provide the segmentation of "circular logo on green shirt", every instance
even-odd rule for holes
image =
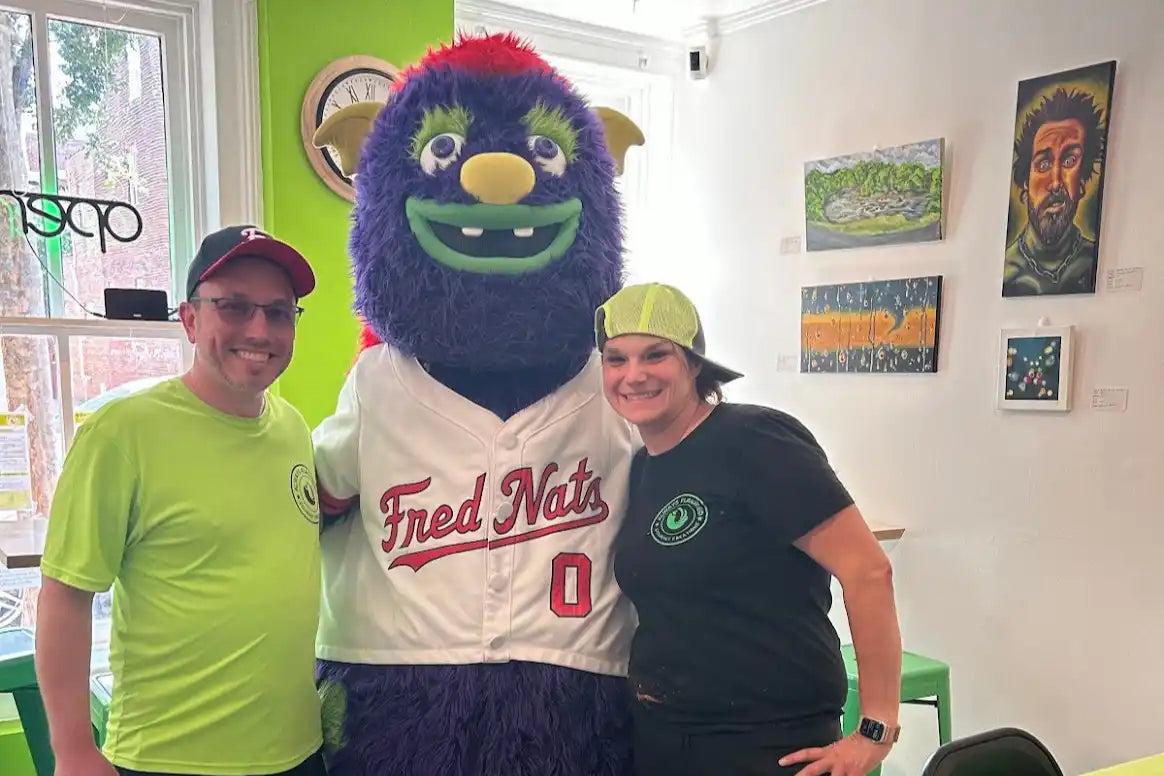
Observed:
[[[705,504],[699,497],[689,494],[681,494],[671,501],[658,512],[652,521],[649,532],[651,537],[660,545],[669,546],[681,544],[689,540],[697,534],[707,522],[708,510]]]
[[[318,523],[320,518],[320,509],[315,478],[304,464],[296,464],[291,471],[291,489],[293,498],[300,511],[307,520],[312,523]]]

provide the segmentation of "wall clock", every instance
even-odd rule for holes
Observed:
[[[324,67],[313,79],[305,94],[301,111],[301,141],[313,169],[330,189],[348,201],[354,202],[355,196],[352,180],[341,172],[337,155],[331,147],[315,148],[311,140],[316,130],[331,114],[353,103],[371,101],[383,103],[388,102],[391,85],[400,78],[400,70],[387,61],[367,55],[353,55],[336,60]]]

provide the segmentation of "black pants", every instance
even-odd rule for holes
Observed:
[[[780,776],[798,773],[806,765],[779,766],[779,759],[802,748],[827,746],[840,738],[840,722],[810,725],[792,734],[764,728],[755,728],[727,731],[703,731],[687,726],[675,726],[659,719],[646,712],[635,713],[634,728],[634,756],[636,776]]]
[[[295,767],[271,776],[328,776],[321,752],[317,752],[306,760]],[[171,774],[137,771],[115,766],[120,776],[175,776]],[[240,774],[237,776],[254,776],[250,774]]]

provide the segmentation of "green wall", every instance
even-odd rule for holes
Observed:
[[[10,700],[10,696],[0,696],[0,772],[5,776],[36,776],[30,753],[19,721],[16,717],[14,706],[9,713],[4,713],[5,700]]]
[[[260,94],[262,103],[262,146],[265,228],[298,248],[314,266],[318,282],[316,291],[302,302],[305,311],[297,336],[295,357],[279,383],[278,392],[298,407],[312,428],[332,411],[345,374],[354,357],[358,330],[351,308],[353,298],[347,252],[351,204],[329,190],[308,162],[300,137],[300,114],[304,92],[318,71],[335,59],[357,53],[381,57],[402,69],[420,58],[429,47],[452,40],[454,0],[258,0]]]

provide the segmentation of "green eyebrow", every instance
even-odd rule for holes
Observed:
[[[456,104],[451,107],[435,106],[425,110],[420,126],[412,138],[411,153],[414,158],[419,159],[425,146],[432,138],[445,133],[455,133],[463,137],[467,137],[469,126],[473,120],[471,114],[463,107]]]
[[[548,108],[539,102],[522,119],[530,135],[543,135],[554,141],[561,149],[565,155],[567,160],[571,162],[575,160],[578,141],[577,133],[572,124],[560,107]]]

